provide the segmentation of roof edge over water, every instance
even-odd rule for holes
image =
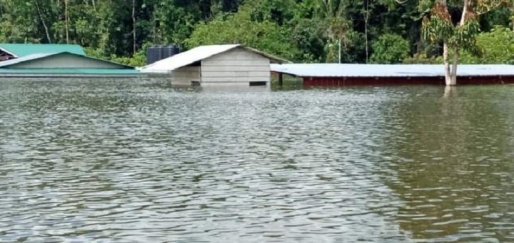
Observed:
[[[21,57],[0,62],[0,69],[7,69],[12,66],[23,63],[28,62],[35,61],[35,60],[47,58],[52,56],[63,55],[70,55],[75,56],[79,58],[95,60],[95,61],[113,64],[119,66],[120,68],[127,69],[134,69],[135,71],[135,67],[119,63],[114,62],[109,60],[105,60],[93,57],[78,54],[70,52],[64,51],[63,52],[45,53],[38,53],[25,56]]]
[[[0,43],[0,50],[1,50],[9,54],[19,58],[25,56],[38,53],[50,53],[67,51],[79,55],[86,55],[85,51],[84,51],[83,47],[77,44],[58,44],[36,43]]]
[[[179,68],[184,67],[203,60],[207,59],[225,52],[227,52],[236,48],[242,48],[249,51],[265,57],[278,63],[292,63],[287,60],[243,45],[237,44],[222,44],[220,45],[209,45],[199,46],[192,49],[158,61],[141,68],[141,71],[147,73],[164,73],[172,71]]]
[[[399,77],[444,77],[444,64],[317,64],[303,63],[301,64],[271,64],[271,71],[273,72],[286,74],[299,77]],[[481,65],[473,64],[459,64],[457,71],[457,76],[514,76],[514,65],[504,64],[485,64]]]

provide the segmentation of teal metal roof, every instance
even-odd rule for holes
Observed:
[[[56,54],[54,53],[39,53],[37,54],[32,54],[25,56],[0,62],[0,68],[8,68],[8,66],[11,66],[16,64],[25,62],[35,60],[46,57],[51,56]]]
[[[43,59],[47,57],[58,55],[72,55],[80,58],[91,59],[100,62],[109,63],[117,65],[121,68],[130,69],[134,69],[134,67],[106,60],[104,60],[96,58],[83,55],[79,55],[74,53],[66,52],[59,52],[57,53],[38,53],[29,55],[22,57],[4,61],[0,62],[0,69],[8,69],[13,66],[17,64],[27,62],[34,61],[38,59]]]
[[[0,69],[0,76],[3,74],[72,74],[79,75],[83,74],[92,75],[113,75],[128,74],[132,74],[136,75],[141,74],[138,70],[132,69],[83,69],[67,68],[37,69]]]
[[[14,55],[18,57],[22,57],[34,54],[41,53],[50,53],[67,52],[79,55],[87,55],[83,49],[80,45],[70,44],[18,44],[4,43],[0,43],[0,49]]]

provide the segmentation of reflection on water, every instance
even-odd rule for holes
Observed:
[[[513,185],[514,157],[513,129],[514,99],[512,87],[488,87],[458,88],[447,93],[441,100],[417,100],[403,104],[396,109],[395,123],[401,123],[403,128],[392,133],[388,141],[390,152],[396,162],[388,164],[396,173],[396,177],[387,184],[396,191],[407,205],[400,208],[397,221],[401,228],[415,233],[413,237],[445,241],[507,242],[514,241],[514,189]]]
[[[328,90],[321,89],[281,91],[243,90],[205,90],[198,88],[176,89],[155,81],[127,80],[118,81],[71,80],[67,81],[0,81],[0,242],[65,240],[119,242],[353,242],[471,241],[492,242],[514,241],[514,135],[514,86],[461,87],[446,95],[441,87],[365,87]]]

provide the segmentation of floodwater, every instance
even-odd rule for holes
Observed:
[[[514,86],[482,86],[458,87],[445,96],[443,87],[418,86],[406,87],[372,87],[269,91],[257,89],[227,90],[176,89],[155,81],[130,80],[2,81],[0,88],[0,242],[318,242],[514,242]]]

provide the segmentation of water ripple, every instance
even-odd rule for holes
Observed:
[[[330,90],[297,90],[276,92],[244,91],[237,92],[180,90],[139,80],[109,81],[72,80],[51,82],[35,81],[0,81],[0,182],[0,241],[139,242],[328,242],[362,241],[383,242],[418,242],[465,241],[500,242],[513,240],[512,176],[514,108],[512,87],[491,88],[483,87],[459,88],[458,95],[443,98],[442,89],[433,87],[354,88]]]

